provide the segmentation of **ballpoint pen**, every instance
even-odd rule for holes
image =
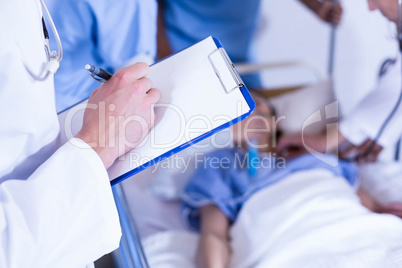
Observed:
[[[91,64],[86,64],[85,67],[85,69],[87,69],[92,77],[96,80],[103,83],[109,80],[112,76],[113,75],[106,71],[101,68],[95,66],[89,65]]]

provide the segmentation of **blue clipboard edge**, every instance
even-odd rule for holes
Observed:
[[[246,86],[239,88],[248,105],[250,109],[247,113],[240,116],[204,134],[185,143],[180,146],[173,149],[163,154],[124,174],[112,180],[111,183],[112,186],[117,184],[127,179],[144,170],[169,157],[213,135],[249,117],[254,110],[256,105],[251,95]],[[220,41],[213,37],[213,39],[218,48],[223,47]]]

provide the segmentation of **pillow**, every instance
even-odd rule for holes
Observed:
[[[335,118],[338,117],[338,102],[335,101],[335,95],[333,91],[332,79],[327,80],[313,85],[308,86],[270,98],[271,103],[275,109],[278,117],[282,116],[286,119],[280,120],[280,127],[285,134],[290,134],[303,131],[306,134],[317,134],[325,130],[327,123],[327,119]]]

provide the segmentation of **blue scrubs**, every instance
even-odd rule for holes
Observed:
[[[59,72],[55,76],[55,83],[57,110],[60,111],[90,96],[91,92],[101,84],[92,78],[84,68],[85,64],[91,64],[105,69],[113,73],[122,67],[136,55],[145,54],[151,59],[155,59],[156,51],[156,40],[157,6],[156,0],[117,0],[113,1],[97,0],[46,0],[62,42],[64,53]],[[54,38],[51,42],[54,48]],[[50,36],[52,34],[49,28]]]
[[[195,173],[190,179],[188,184],[185,188],[183,196],[183,204],[182,215],[185,222],[191,227],[196,230],[200,230],[200,219],[199,208],[206,205],[213,204],[217,206],[228,218],[231,222],[235,221],[240,210],[244,203],[256,192],[261,189],[279,181],[291,174],[298,171],[314,169],[325,169],[330,171],[337,176],[344,177],[350,185],[355,186],[357,179],[357,167],[352,163],[341,161],[340,160],[338,166],[334,167],[327,164],[310,154],[306,154],[287,162],[285,167],[281,161],[270,156],[261,156],[260,161],[253,164],[256,168],[256,173],[251,177],[246,165],[248,156],[238,149],[223,149],[215,152],[205,158],[208,161],[202,166],[197,168]],[[329,163],[335,160],[335,156],[330,155],[325,156]]]
[[[171,47],[175,53],[209,36],[218,38],[227,51],[233,62],[252,62],[251,45],[253,36],[257,27],[259,12],[260,0],[163,0],[163,4],[164,16],[167,34]],[[244,83],[249,87],[260,87],[260,81],[257,75],[243,76]]]

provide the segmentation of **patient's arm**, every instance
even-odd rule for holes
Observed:
[[[280,137],[276,148],[276,152],[280,155],[284,156],[284,152],[288,152],[290,149],[294,149],[299,148],[301,151],[308,148],[320,153],[325,153],[334,151],[340,145],[348,141],[337,128],[330,128],[329,130],[321,134],[314,135],[310,135],[302,133],[296,133],[289,135]]]
[[[227,267],[230,252],[229,239],[229,235],[228,233],[230,224],[228,219],[224,213],[219,208],[214,205],[203,206],[200,210],[201,216],[201,232],[197,255],[197,267],[204,268],[210,268]]]
[[[399,217],[402,218],[402,204],[394,203],[389,204],[385,205],[382,205],[378,203],[365,191],[361,188],[358,191],[358,195],[360,199],[362,205],[374,212],[378,213],[391,214]]]

